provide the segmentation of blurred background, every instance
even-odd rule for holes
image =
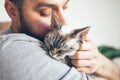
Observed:
[[[116,49],[120,49],[120,0],[70,0],[68,7],[68,10],[66,10],[66,14],[67,14],[68,21],[72,28],[76,28],[88,26],[91,26],[90,33],[89,31],[88,37],[89,37],[99,46],[101,51],[101,45],[102,47],[102,48],[111,47]],[[4,0],[0,0],[0,22],[9,21],[10,21],[10,19],[6,13],[5,9],[4,8]],[[120,50],[119,53],[120,55]]]
[[[89,39],[90,38],[97,44],[99,52],[100,52],[105,56],[113,61],[118,64],[119,68],[120,66],[120,0],[70,0],[68,7],[68,9],[66,11],[66,15],[68,19],[69,26],[72,28],[78,28],[82,27],[91,26],[90,31],[88,35]],[[6,22],[11,21],[11,20],[7,14],[4,8],[4,0],[0,0],[0,22]],[[95,80],[104,80],[100,78],[98,78],[100,77],[95,77],[94,76]]]

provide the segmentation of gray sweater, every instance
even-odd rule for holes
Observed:
[[[89,76],[82,72],[81,73],[77,71],[74,67],[69,67],[66,65],[59,62],[58,62],[47,55],[46,51],[42,48],[43,43],[40,41],[27,35],[23,34],[11,33],[13,34],[10,34],[0,35],[0,80],[91,80],[91,78]]]

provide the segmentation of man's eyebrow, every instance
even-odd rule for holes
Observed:
[[[36,7],[51,7],[55,5],[53,4],[43,3],[39,3]]]
[[[38,8],[39,7],[53,7],[54,5],[55,4],[51,4],[42,2],[43,3],[39,3],[36,7]],[[64,3],[66,4],[71,0],[68,0]]]

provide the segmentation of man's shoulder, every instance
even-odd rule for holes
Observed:
[[[86,78],[86,74],[82,74],[78,72],[73,68],[71,68],[67,66],[64,64],[58,62],[54,60],[46,54],[46,51],[41,47],[42,43],[38,40],[29,36],[28,36],[24,34],[8,34],[6,35],[0,35],[0,42],[1,40],[0,47],[0,65],[1,63],[2,67],[0,67],[0,73],[1,71],[3,75],[4,77],[5,75],[5,80],[10,79],[8,80],[12,80],[14,79],[10,77],[12,76],[11,75],[17,80],[28,80],[25,78],[31,78],[36,80],[37,79],[42,80],[44,75],[44,80],[78,80],[87,80]],[[23,73],[21,74],[19,76],[19,73]],[[6,78],[6,75],[10,75],[10,76],[7,76]],[[17,78],[18,76],[19,78],[19,79]],[[33,76],[28,76],[31,75]],[[15,73],[17,74],[14,74]]]
[[[25,34],[21,34],[13,33],[14,34],[10,34],[0,35],[0,50],[4,50],[3,49],[7,50],[11,49],[12,51],[12,49],[18,51],[18,49],[25,51],[29,49],[31,50],[35,48],[39,48],[37,47],[41,48],[42,48],[42,47],[44,44],[42,42],[35,38],[29,36]]]
[[[8,60],[11,60],[11,63],[13,59],[21,61],[22,59],[23,61],[27,59],[30,59],[31,62],[34,58],[38,59],[37,58],[39,59],[37,56],[46,58],[47,61],[49,59],[47,54],[47,50],[46,52],[44,48],[43,49],[44,44],[38,40],[27,35],[23,34],[9,34],[5,35],[0,35],[0,58],[4,59],[9,58],[13,58]]]
[[[4,42],[7,41],[25,41],[28,42],[26,41],[33,42],[40,42],[38,39],[32,37],[25,34],[19,33],[12,33],[10,34],[4,34],[0,35],[0,41]],[[43,42],[41,42],[41,43],[42,43]]]

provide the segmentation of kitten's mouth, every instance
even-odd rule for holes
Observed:
[[[52,55],[56,55],[58,50],[59,49],[55,48],[51,50]]]

